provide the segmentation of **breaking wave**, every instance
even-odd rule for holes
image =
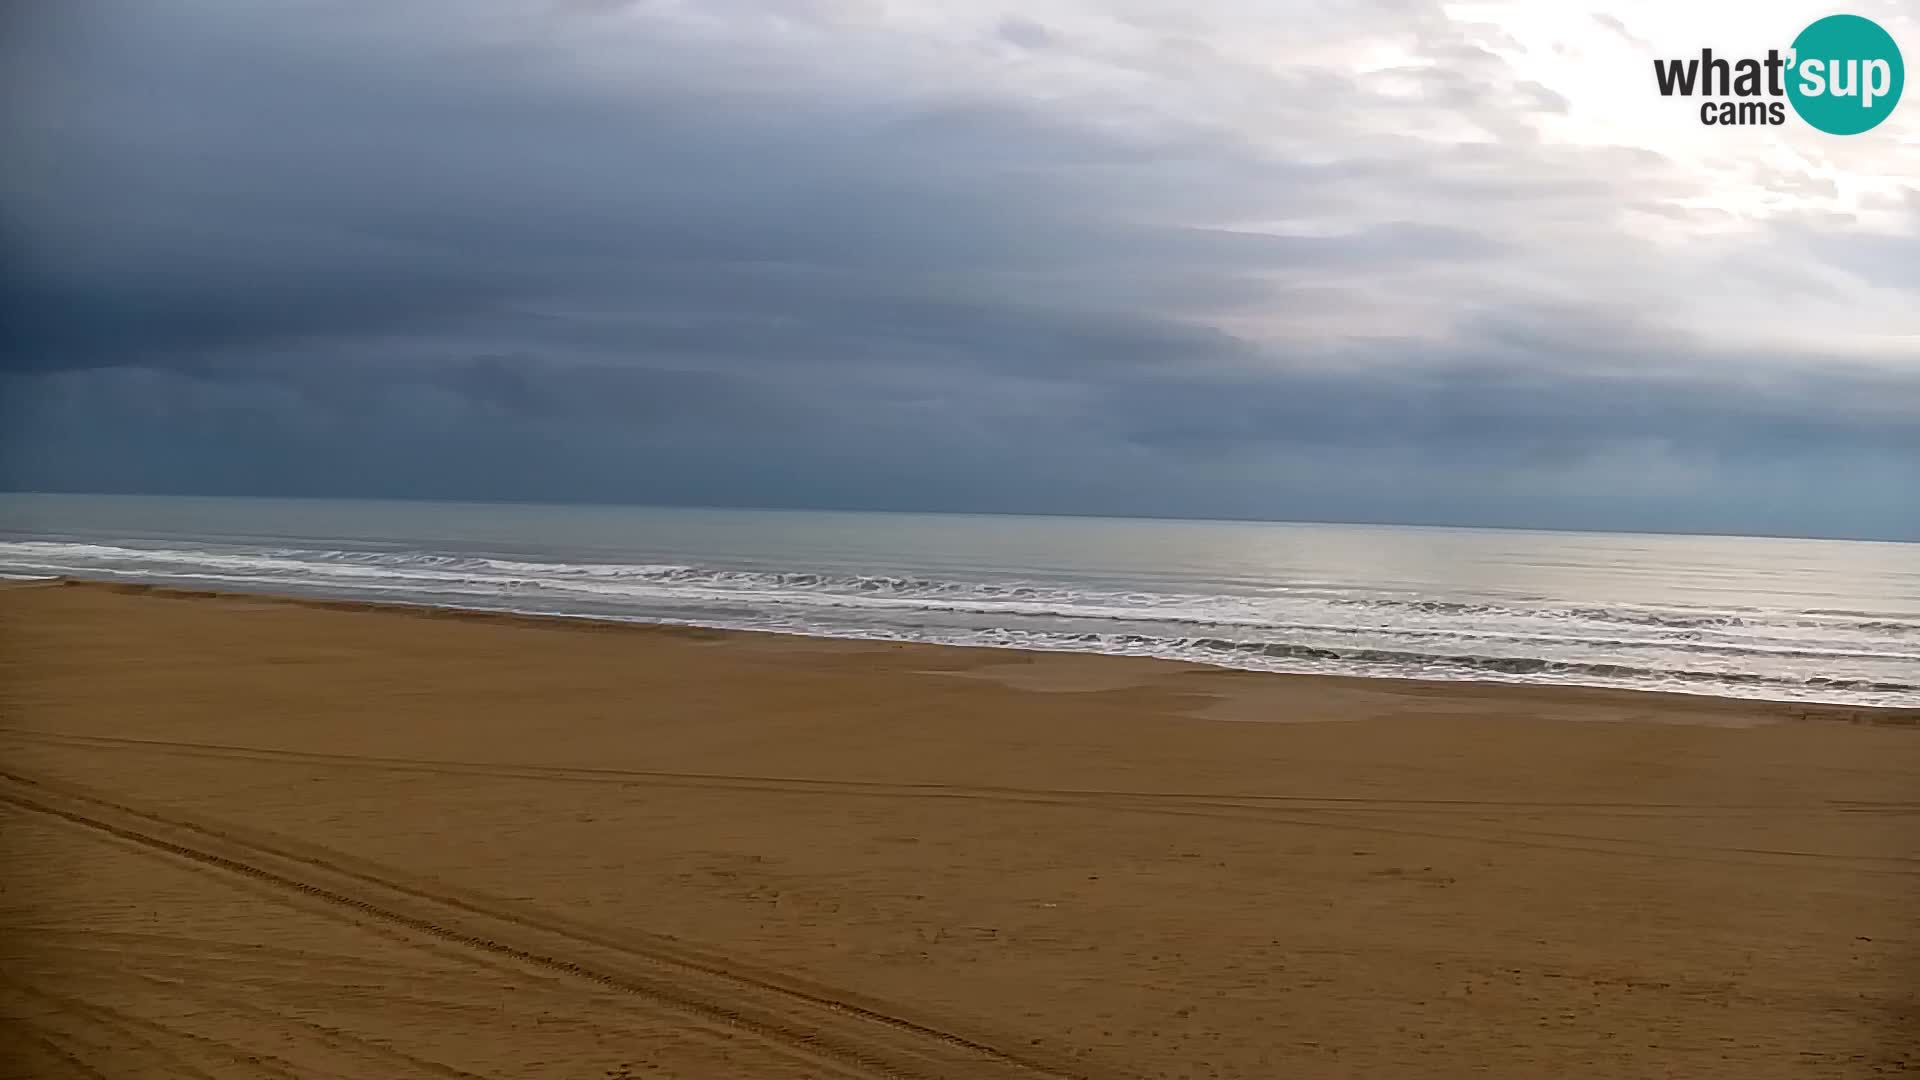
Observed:
[[[195,547],[0,540],[0,576],[66,575],[313,594],[816,634],[1144,655],[1278,671],[1564,683],[1892,705],[1920,704],[1920,617],[1851,608],[1768,609],[1581,605],[1528,600],[1437,597],[1316,582],[1241,584],[1208,592],[1170,586],[1169,581],[1017,580],[658,562],[564,561],[428,551],[215,545]]]

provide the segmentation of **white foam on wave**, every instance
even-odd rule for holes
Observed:
[[[1910,673],[1920,669],[1920,623],[1893,614],[1868,611],[1607,607],[1427,597],[1318,584],[1215,593],[1092,586],[1054,581],[992,580],[697,566],[674,562],[563,562],[438,552],[218,546],[191,548],[27,540],[0,543],[0,575],[97,577],[424,601],[443,605],[605,616],[845,637],[872,637],[1153,656],[1264,670],[1570,683],[1883,704],[1920,704]]]

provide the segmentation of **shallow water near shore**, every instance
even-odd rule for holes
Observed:
[[[0,575],[55,575],[800,633],[1160,657],[1269,671],[1600,686],[1879,706],[1920,706],[1920,545],[1847,541],[1240,522],[363,501],[0,495]]]

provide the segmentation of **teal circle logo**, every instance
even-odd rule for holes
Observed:
[[[1871,130],[1889,116],[1900,98],[1904,83],[1904,64],[1895,40],[1874,21],[1854,15],[1836,15],[1820,19],[1804,29],[1794,41],[1792,67],[1787,93],[1794,110],[1810,125],[1828,134],[1851,135]]]

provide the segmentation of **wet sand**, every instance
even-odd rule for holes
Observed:
[[[0,588],[0,1076],[153,1077],[1452,1077],[1800,1077],[1895,1075],[1920,1067],[1920,715],[1623,692],[1275,676],[1158,661],[822,640],[76,585]]]

